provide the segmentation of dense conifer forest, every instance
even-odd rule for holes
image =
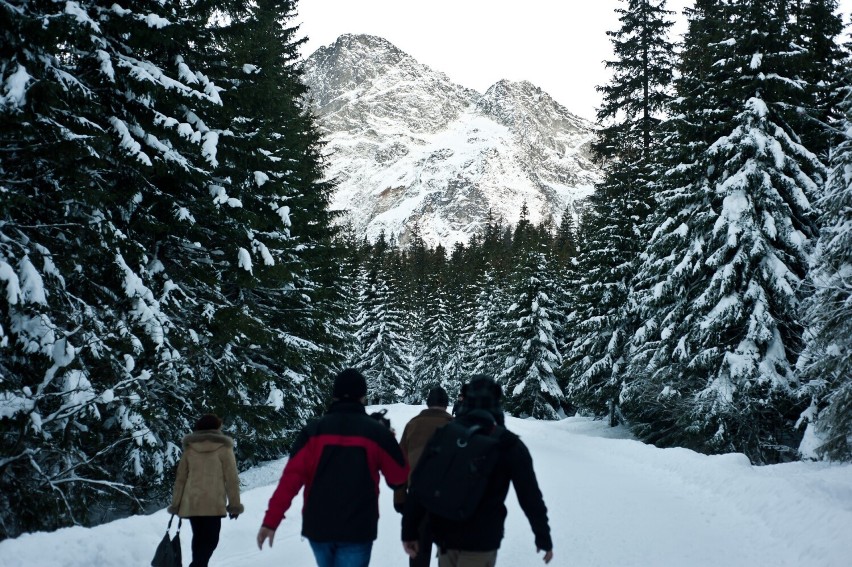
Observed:
[[[240,2],[68,2],[0,1],[0,525],[0,538],[73,524],[88,525],[158,506],[169,491],[183,436],[201,412],[216,411],[238,443],[237,458],[243,468],[285,454],[295,432],[327,403],[328,382],[337,370],[351,364],[368,376],[370,403],[421,402],[430,385],[443,384],[453,396],[468,377],[488,373],[502,384],[509,414],[548,420],[578,413],[625,424],[646,442],[709,453],[742,452],[758,465],[798,459],[852,460],[852,76],[844,23],[835,0],[696,0],[687,13],[688,28],[681,42],[670,34],[674,16],[663,0],[621,0],[620,27],[608,33],[614,48],[611,82],[600,87],[599,134],[594,150],[605,174],[588,201],[536,226],[522,209],[517,224],[489,217],[472,241],[449,248],[426,246],[415,225],[402,243],[385,234],[372,243],[338,222],[328,206],[335,182],[323,176],[326,156],[301,76],[295,0]]]

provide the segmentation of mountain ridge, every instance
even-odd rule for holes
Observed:
[[[600,176],[588,149],[595,132],[593,124],[571,113],[540,88],[526,81],[499,80],[482,94],[453,82],[443,73],[418,62],[385,39],[371,35],[343,34],[331,45],[320,47],[304,61],[304,77],[309,90],[309,104],[326,141],[329,154],[327,176],[338,183],[331,208],[344,210],[358,235],[373,240],[382,232],[404,244],[415,222],[427,243],[450,247],[457,242],[467,243],[472,234],[482,229],[488,214],[514,224],[518,219],[522,204],[526,202],[532,223],[551,217],[557,223],[566,209],[574,215]]]

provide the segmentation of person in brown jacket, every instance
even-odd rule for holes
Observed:
[[[427,443],[438,428],[452,421],[452,416],[446,411],[450,401],[447,393],[442,387],[438,386],[431,389],[426,400],[427,408],[408,422],[403,432],[400,442],[400,446],[410,466],[410,470],[413,471]],[[420,527],[418,554],[409,560],[410,567],[429,567],[432,544],[431,532],[428,526],[428,522],[425,518]],[[403,513],[406,497],[407,487],[402,487],[394,492],[394,506],[397,512]]]
[[[234,520],[245,510],[240,501],[238,473],[233,448],[233,440],[221,432],[222,421],[217,415],[207,414],[199,419],[192,433],[183,437],[183,453],[177,469],[172,501],[167,512],[189,519],[192,529],[192,561],[189,567],[206,567],[218,544],[222,518],[227,515]]]

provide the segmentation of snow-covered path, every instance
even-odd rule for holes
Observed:
[[[507,425],[529,445],[550,515],[555,544],[553,565],[577,567],[612,566],[680,567],[685,566],[729,567],[744,566],[848,567],[852,561],[852,465],[796,463],[766,467],[751,467],[743,455],[706,456],[682,449],[662,450],[634,441],[623,431],[581,418],[572,418],[556,423],[509,419]],[[162,511],[152,515],[127,518],[91,529],[70,528],[51,533],[29,534],[0,543],[0,567],[120,567],[148,565],[169,517]],[[221,542],[210,565],[217,567],[309,567],[314,565],[308,544],[299,537],[301,496],[278,531],[273,549],[257,550],[254,540],[267,502],[284,464],[281,460],[243,473],[245,514],[235,521],[224,520]],[[509,494],[506,533],[497,561],[503,567],[538,564],[531,531],[513,495]],[[379,537],[375,545],[371,565],[385,567],[408,565],[398,540],[399,516],[393,511],[390,491],[383,485]],[[389,416],[398,432],[422,408],[400,405],[390,407]],[[191,529],[185,524],[182,538],[186,566],[189,562]]]

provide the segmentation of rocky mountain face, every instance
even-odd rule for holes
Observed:
[[[327,174],[338,182],[332,208],[345,210],[357,233],[373,240],[382,231],[405,244],[411,227],[417,223],[426,242],[450,247],[456,242],[465,242],[484,225],[489,214],[514,225],[525,202],[533,223],[551,217],[556,224],[567,209],[573,215],[600,175],[590,158],[589,144],[595,132],[592,124],[572,114],[539,88],[527,82],[499,81],[482,94],[451,82],[446,75],[421,64],[382,38],[363,35],[343,35],[331,46],[321,47],[305,61],[304,68],[312,106],[328,144],[329,161]]]

